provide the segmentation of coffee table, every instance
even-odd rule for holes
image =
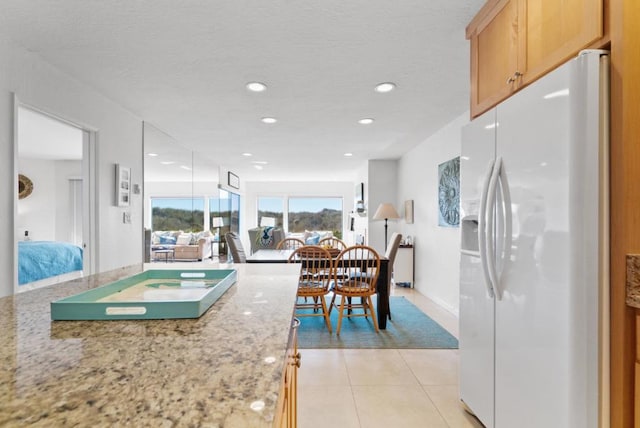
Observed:
[[[160,249],[156,250],[153,250],[154,256],[154,260],[157,260],[159,254],[163,254],[165,263],[168,263],[169,260],[174,262],[175,258],[175,250],[173,249]]]

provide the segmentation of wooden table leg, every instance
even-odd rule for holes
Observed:
[[[381,260],[380,269],[377,281],[377,316],[379,329],[386,329],[387,318],[389,313],[389,293],[387,277],[388,279],[388,260]]]

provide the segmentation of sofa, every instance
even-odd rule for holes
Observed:
[[[172,259],[178,261],[199,261],[212,257],[212,245],[214,238],[210,231],[196,232],[170,231],[155,231],[151,233],[150,251],[151,255],[151,260],[167,260],[165,253],[155,253],[159,250],[173,250]]]
[[[307,245],[317,245],[321,239],[333,237],[333,231],[321,231],[315,230],[313,231],[305,230],[305,232],[295,233],[289,233],[286,237],[296,238],[301,240]]]

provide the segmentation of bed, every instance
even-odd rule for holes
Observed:
[[[83,267],[83,249],[70,243],[54,241],[19,241],[18,246],[18,283],[20,285],[75,271],[82,271]]]

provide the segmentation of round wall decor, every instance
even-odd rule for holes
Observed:
[[[31,180],[27,177],[25,175],[19,174],[18,181],[18,193],[19,199],[23,199],[27,197],[32,193],[33,189],[33,184]]]

